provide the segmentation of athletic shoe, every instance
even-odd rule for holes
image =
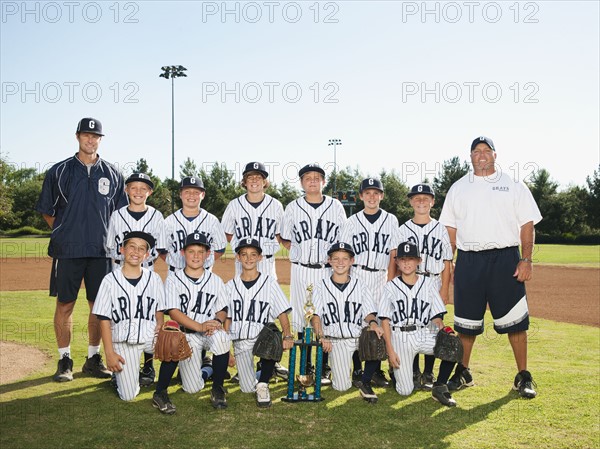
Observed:
[[[112,374],[106,367],[103,363],[101,355],[98,353],[90,358],[86,357],[86,361],[83,366],[82,371],[93,376],[97,378],[110,378]]]
[[[361,381],[359,385],[359,388],[361,396],[367,401],[371,403],[376,403],[378,399],[371,386],[371,382],[365,383]]]
[[[272,403],[271,404],[271,400],[269,388],[267,383],[263,382],[259,382],[256,386],[256,400],[258,407],[270,407]]]
[[[140,371],[139,378],[139,382],[140,386],[145,387],[149,386],[153,384],[155,380],[155,368],[151,365],[144,365]]]
[[[413,371],[413,380],[414,390],[420,390],[422,385],[421,380],[422,375],[420,371]]]
[[[361,385],[363,372],[362,370],[357,370],[352,372],[352,385],[357,388],[360,388],[360,383]]]
[[[452,398],[447,385],[440,385],[438,386],[433,386],[432,390],[432,398],[435,400],[448,407],[454,407],[457,405],[456,401]]]
[[[322,386],[329,386],[332,384],[331,377],[331,368],[327,365],[326,364],[323,368],[322,372],[321,383]]]
[[[158,408],[161,413],[169,415],[176,413],[176,407],[172,403],[169,398],[166,390],[159,393],[155,392],[153,395],[153,399],[152,403],[153,407]]]
[[[213,386],[211,393],[211,402],[212,406],[216,409],[223,409],[227,408],[226,393],[223,387],[217,386]]]
[[[289,377],[289,373],[288,369],[287,369],[278,362],[275,363],[274,371],[274,375],[286,381],[287,381]]]
[[[538,387],[533,380],[530,372],[526,370],[523,370],[516,375],[513,386],[513,390],[518,391],[521,397],[530,399],[535,398],[537,394],[534,387]]]
[[[239,385],[239,375],[237,373],[232,377],[231,377],[230,381],[233,383],[238,383]]]
[[[390,378],[390,382],[391,386],[395,389],[396,387],[396,380],[394,374],[393,368],[391,367],[390,366],[388,373]]]
[[[432,390],[434,386],[434,382],[436,382],[436,379],[433,373],[425,372],[421,375],[421,389],[428,391]]]
[[[454,374],[449,380],[447,384],[449,391],[456,391],[466,387],[474,386],[473,378],[471,372],[469,368],[465,368],[461,371],[455,370]]]
[[[381,369],[376,371],[373,375],[372,378],[373,383],[378,387],[387,387],[389,386],[389,382],[386,378],[384,373]]]
[[[68,355],[64,355],[58,362],[57,366],[57,370],[53,376],[53,380],[59,382],[65,382],[73,380],[73,361]]]

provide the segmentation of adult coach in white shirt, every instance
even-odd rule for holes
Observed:
[[[530,191],[525,184],[496,169],[495,163],[496,157],[495,145],[490,138],[482,136],[475,139],[471,145],[471,162],[474,169],[452,185],[445,200],[439,221],[447,227],[453,250],[458,248],[454,279],[455,329],[459,334],[464,347],[463,363],[459,364],[448,384],[449,389],[454,390],[473,385],[473,380],[469,367],[471,353],[476,336],[483,333],[486,304],[489,304],[496,332],[500,334],[507,334],[514,354],[518,370],[513,387],[524,398],[534,398],[536,394],[531,374],[527,369],[527,333],[529,321],[525,284],[532,276],[532,255],[535,238],[534,226],[542,217]]]

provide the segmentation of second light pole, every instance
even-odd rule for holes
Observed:
[[[336,184],[337,176],[337,167],[336,150],[338,145],[342,145],[342,143],[341,139],[329,139],[328,147],[329,146],[333,146],[334,148],[334,171],[333,188],[333,192],[332,197],[335,197],[337,194],[337,188]]]

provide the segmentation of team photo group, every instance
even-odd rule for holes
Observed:
[[[201,177],[181,178],[178,192],[183,207],[166,217],[146,203],[155,186],[147,173],[131,173],[126,179],[115,166],[100,157],[98,151],[104,133],[100,120],[83,117],[76,126],[77,153],[49,168],[36,207],[52,230],[48,252],[52,259],[49,296],[56,297],[54,324],[59,355],[54,381],[72,382],[74,369],[71,348],[74,306],[83,280],[89,308],[87,357],[81,371],[110,382],[122,400],[132,401],[143,387],[155,387],[151,404],[166,415],[177,411],[167,391],[177,376],[185,393],[196,394],[210,384],[210,401],[215,410],[228,408],[225,380],[238,383],[242,393],[251,393],[258,407],[272,406],[269,381],[276,376],[286,380],[296,375],[280,364],[282,354],[311,334],[317,345],[311,345],[301,359],[302,372],[320,378],[318,384],[341,392],[354,388],[366,402],[377,403],[374,387],[388,387],[388,394],[410,395],[414,390],[430,390],[432,398],[448,408],[458,405],[452,393],[476,384],[469,366],[475,339],[484,332],[484,315],[488,306],[496,333],[507,334],[516,364],[515,377],[505,380],[521,398],[535,398],[535,383],[527,366],[527,335],[529,320],[525,283],[531,279],[536,224],[543,218],[526,184],[495,170],[496,148],[491,138],[482,136],[465,143],[465,154],[469,152],[473,170],[450,186],[438,221],[430,216],[436,195],[431,185],[422,182],[411,187],[407,199],[414,216],[404,223],[380,207],[386,188],[378,178],[365,178],[357,187],[364,209],[348,217],[341,202],[323,193],[327,174],[318,164],[306,163],[298,173],[303,195],[286,206],[266,193],[270,175],[261,161],[244,162],[241,184],[246,193],[230,201],[220,219],[201,207],[206,193]],[[211,268],[225,254],[228,243],[235,254],[235,276],[225,283]],[[283,246],[291,267],[289,298],[283,291],[276,274],[277,255]],[[169,268],[165,281],[153,270],[160,257]],[[443,323],[453,287],[454,320]],[[312,362],[316,346],[322,349],[322,359]]]

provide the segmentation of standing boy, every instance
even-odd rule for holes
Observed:
[[[153,353],[153,341],[157,326],[162,325],[162,314],[157,314],[157,304],[164,302],[164,286],[159,275],[141,266],[151,249],[155,244],[155,239],[149,234],[138,231],[131,231],[125,238],[121,251],[124,258],[122,265],[104,277],[102,282],[92,311],[100,321],[101,334],[107,360],[108,369],[115,374],[117,391],[120,398],[127,401],[133,400],[140,391],[139,368],[142,352]]]
[[[331,354],[332,388],[339,391],[347,391],[352,384],[351,380],[353,354],[358,350],[358,342],[363,326],[368,325],[381,339],[383,332],[375,320],[377,307],[373,303],[370,287],[359,278],[350,276],[350,269],[355,261],[353,248],[347,243],[339,242],[332,245],[328,252],[328,262],[332,268],[332,275],[316,283],[313,293],[313,302],[316,310],[312,320],[316,338],[321,340],[324,352]],[[364,371],[357,385],[363,398],[369,402],[375,403],[378,399],[371,386],[371,379],[380,364],[376,361],[366,361]]]
[[[417,271],[422,276],[430,277],[438,287],[443,303],[447,304],[449,300],[449,289],[451,273],[451,266],[453,254],[447,230],[441,223],[431,217],[430,212],[435,202],[435,194],[433,188],[427,184],[418,184],[413,186],[407,196],[414,213],[413,218],[405,222],[400,228],[400,241],[414,243],[419,249],[421,256],[421,262]],[[431,390],[435,379],[433,372],[435,357],[431,355],[424,355],[425,363],[422,375],[419,364],[419,354],[416,354],[413,365],[413,377],[415,388],[421,388],[425,390]]]
[[[287,313],[290,311],[289,302],[276,280],[272,276],[259,272],[257,267],[262,257],[262,250],[257,240],[250,238],[241,240],[235,250],[237,259],[242,266],[242,273],[236,276],[226,284],[226,292],[228,316],[226,326],[233,344],[241,391],[245,393],[255,392],[257,405],[261,407],[267,407],[271,405],[270,393],[268,383],[273,373],[275,361],[261,358],[261,372],[257,383],[252,350],[257,338],[264,325],[278,318],[283,332],[283,346],[284,350],[290,349],[294,342]]]
[[[395,276],[396,268],[394,258],[398,242],[398,221],[396,217],[380,208],[380,204],[384,197],[384,187],[379,179],[367,178],[362,181],[359,188],[359,195],[364,204],[363,210],[351,216],[342,228],[340,235],[340,241],[351,243],[355,256],[352,273],[363,281],[369,287],[375,306],[379,301],[385,284]],[[389,384],[381,368],[380,360],[372,379],[377,386],[384,387]],[[353,356],[353,379],[357,382],[361,380],[361,364],[357,351]]]
[[[414,389],[412,370],[415,355],[420,353],[432,355],[437,334],[443,327],[443,315],[447,313],[439,292],[438,285],[429,277],[417,274],[417,267],[422,261],[418,247],[410,242],[404,242],[397,247],[396,260],[400,275],[386,284],[382,299],[379,304],[379,316],[382,322],[389,362],[393,369],[396,391],[402,395],[409,395]],[[449,407],[457,405],[448,390],[447,383],[454,366],[454,362],[442,361],[437,379],[432,386],[432,398]]]
[[[168,398],[167,391],[171,379],[178,365],[180,370],[183,390],[189,393],[196,393],[204,387],[204,381],[202,369],[202,350],[208,350],[213,353],[211,403],[215,409],[227,408],[226,396],[223,384],[229,358],[230,340],[222,325],[227,317],[224,285],[222,280],[215,274],[203,267],[210,254],[210,245],[205,235],[200,233],[192,233],[187,236],[182,252],[186,263],[185,268],[176,270],[167,277],[165,288],[165,303],[159,308],[182,326],[192,351],[191,358],[178,362],[162,362],[156,389],[153,398],[153,405],[163,413],[170,414],[175,413],[175,407]]]

